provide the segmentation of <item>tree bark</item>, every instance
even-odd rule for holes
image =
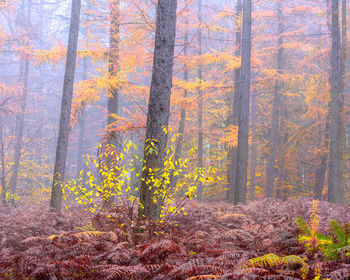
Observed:
[[[119,59],[119,53],[120,19],[120,5],[119,0],[111,0],[110,15],[111,18],[110,23],[110,37],[109,60],[109,74],[112,81],[109,87],[108,94],[108,106],[107,127],[111,131],[108,131],[107,140],[107,144],[112,145],[117,148],[120,145],[117,133],[111,129],[115,119],[113,116],[118,114],[119,92],[119,85],[116,85],[114,79],[118,79],[119,65],[118,61]]]
[[[202,174],[203,164],[203,94],[201,88],[199,88],[198,91],[199,98],[198,109],[198,167],[201,174]],[[202,4],[202,0],[198,0],[198,19],[199,23],[198,34],[198,56],[202,56]],[[201,180],[199,180],[198,183],[198,200],[200,201],[202,200],[203,192],[203,184]],[[198,76],[200,85],[203,78],[202,73],[202,67],[200,64],[198,67]]]
[[[85,143],[85,124],[86,110],[86,106],[83,102],[81,112],[79,118],[79,132],[78,147],[77,168],[77,176],[75,177],[79,178],[80,177],[80,173],[84,168],[84,163]],[[87,60],[88,59],[84,58],[83,63],[83,74],[82,79],[83,81],[87,79]]]
[[[238,146],[237,167],[234,202],[246,203],[247,179],[248,153],[249,143],[248,145],[249,131],[250,89],[251,51],[251,15],[252,5],[251,0],[243,0],[243,17],[242,40],[242,57],[241,88],[240,109],[240,113],[238,133]]]
[[[56,156],[52,186],[52,190],[50,204],[51,211],[57,212],[61,212],[62,189],[62,185],[64,181],[66,162],[68,144],[69,138],[71,109],[73,94],[74,78],[75,74],[76,58],[78,39],[80,18],[81,0],[72,0],[72,5],[70,25],[68,43],[66,63],[62,98],[61,111],[57,146],[56,151]]]
[[[256,175],[257,157],[257,149],[256,124],[257,112],[256,95],[255,91],[253,91],[251,101],[251,117],[252,123],[251,127],[252,131],[252,143],[250,159],[250,184],[249,188],[250,192],[250,200],[255,200]]]
[[[20,162],[22,153],[22,146],[24,125],[26,105],[27,101],[28,86],[29,70],[29,61],[27,57],[24,60],[24,68],[20,67],[21,68],[20,73],[20,79],[22,83],[23,88],[22,89],[22,95],[20,101],[20,111],[16,118],[16,138],[14,158],[14,162],[10,184],[10,189],[13,195],[15,194],[17,186],[18,176],[20,166]],[[29,24],[31,13],[31,0],[28,0],[27,13],[27,21]],[[29,36],[27,35],[25,39],[26,41],[25,45],[27,46],[29,41]],[[11,203],[14,204],[14,199],[11,199]],[[21,59],[22,63],[23,65],[23,59]]]
[[[339,182],[339,136],[340,114],[339,110],[340,106],[340,102],[339,98],[340,92],[340,39],[339,16],[339,0],[332,0],[331,5],[331,12],[332,16],[331,27],[331,38],[332,42],[331,53],[331,76],[330,80],[331,90],[330,117],[330,151],[329,174],[329,181],[328,198],[329,202],[340,203]]]
[[[341,44],[340,70],[340,114],[339,137],[339,183],[341,202],[344,203],[345,201],[345,191],[346,187],[345,176],[345,165],[346,143],[346,125],[345,102],[345,84],[346,64],[347,54],[346,50],[347,46],[347,0],[342,0],[342,13]]]
[[[228,160],[227,171],[228,183],[227,200],[230,202],[234,202],[235,189],[237,166],[237,147],[229,147],[228,154]],[[240,96],[241,88],[240,84],[241,74],[241,67],[234,70],[234,93],[231,111],[232,118],[229,123],[234,126],[238,126],[240,113]],[[236,15],[236,49],[235,54],[237,57],[241,56],[241,50],[242,36],[241,27],[239,23],[243,8],[242,4],[242,0],[237,0]]]
[[[186,100],[181,106],[180,121],[178,131],[178,135],[179,135],[177,140],[175,152],[174,163],[176,170],[179,166],[179,159],[181,158],[182,152],[183,143],[185,127],[186,115],[187,108],[186,107]],[[186,28],[184,36],[184,56],[186,60],[188,56],[188,28],[189,22],[188,17],[186,17],[185,21],[186,27],[184,28]],[[186,63],[185,62],[184,67],[183,78],[185,82],[189,82],[189,73],[188,68]],[[178,176],[173,176],[173,172],[172,171],[171,180],[171,190],[172,188],[173,190],[176,185],[178,178]],[[185,89],[183,94],[184,100],[186,99],[187,95],[188,95],[188,91]]]
[[[281,104],[282,86],[281,77],[277,77],[275,84],[275,88],[273,102],[272,118],[271,127],[270,143],[266,174],[265,197],[272,198],[274,194],[275,187],[276,165],[277,151],[279,139],[279,130],[280,110]],[[278,75],[282,75],[283,61],[283,55],[284,51],[283,46],[283,34],[284,30],[283,21],[283,14],[280,0],[277,3],[278,28],[277,32],[278,36],[277,57],[277,69]]]
[[[170,100],[172,84],[172,79],[174,59],[174,49],[176,29],[176,16],[177,0],[159,0],[157,5],[156,30],[154,55],[152,77],[149,102],[148,109],[146,137],[144,155],[144,161],[140,194],[140,201],[139,216],[155,220],[159,218],[162,202],[160,198],[154,196],[155,186],[152,184],[151,179],[155,172],[162,170],[164,163],[164,159],[167,142],[167,134],[163,131],[168,125],[170,110]],[[151,141],[155,146],[156,152],[150,149]]]

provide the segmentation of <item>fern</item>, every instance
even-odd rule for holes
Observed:
[[[253,268],[271,269],[274,270],[279,267],[285,266],[288,269],[292,271],[298,271],[302,279],[307,279],[308,271],[309,271],[308,266],[303,259],[298,256],[292,255],[284,257],[280,257],[274,254],[268,254],[263,256],[255,258],[248,260],[245,264],[241,266],[242,269]]]
[[[282,259],[276,255],[274,254],[268,254],[266,255],[248,260],[247,263],[242,266],[243,269],[250,268],[271,268],[282,265],[283,263]]]

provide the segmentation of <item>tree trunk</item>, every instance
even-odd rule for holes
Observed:
[[[251,51],[251,13],[252,5],[251,0],[243,0],[243,17],[242,40],[242,57],[241,88],[240,109],[240,113],[238,133],[238,145],[237,168],[235,190],[235,203],[241,202],[242,203],[246,203],[247,179],[248,153],[249,143],[248,145],[249,132],[250,86]]]
[[[315,178],[314,195],[315,199],[320,200],[322,199],[322,195],[324,187],[326,170],[327,169],[327,165],[328,153],[324,153],[326,154],[323,154],[320,160],[319,166],[317,168],[315,172]],[[330,121],[328,116],[327,118],[324,136],[324,146],[327,150],[329,143],[329,137]]]
[[[86,111],[86,107],[85,103],[83,103],[79,119],[79,133],[78,148],[77,169],[77,176],[75,177],[79,178],[80,177],[80,173],[84,168],[84,163],[85,143],[85,123]],[[83,75],[82,79],[84,82],[87,78],[87,60],[88,59],[84,58],[83,63]],[[83,184],[84,186],[84,181]]]
[[[187,101],[184,101],[182,105],[180,117],[180,121],[179,125],[178,134],[179,135],[177,141],[175,152],[174,162],[175,168],[178,168],[179,166],[178,162],[181,157],[182,153],[182,149],[184,136],[185,127],[186,115],[186,102]],[[184,36],[184,56],[186,60],[188,56],[188,29],[189,21],[187,16],[185,20],[186,28]],[[183,76],[184,81],[188,82],[189,80],[189,72],[187,66],[185,62]],[[173,176],[173,172],[172,171],[171,180],[171,190],[172,188],[173,190],[176,185],[178,178],[178,176]],[[183,94],[184,100],[186,99],[187,95],[188,95],[188,91],[185,89]]]
[[[331,90],[330,117],[330,151],[329,174],[329,181],[328,198],[329,202],[340,203],[339,182],[339,136],[340,114],[339,110],[340,104],[339,96],[340,92],[340,39],[339,16],[339,0],[332,0],[331,5],[331,12],[332,16],[331,27],[331,37],[332,41],[331,54],[331,76],[330,80]]]
[[[282,86],[281,77],[277,77],[275,84],[275,88],[273,102],[272,118],[271,129],[269,153],[266,174],[265,197],[272,198],[274,194],[275,186],[276,165],[277,151],[279,139],[279,125],[281,101],[282,90]],[[281,5],[281,1],[278,1],[277,4],[278,25],[277,32],[278,36],[277,65],[277,71],[280,76],[282,74],[283,62],[283,34],[284,30],[283,19],[283,14]]]
[[[250,184],[249,188],[250,192],[250,200],[255,200],[256,175],[257,157],[257,151],[256,126],[257,110],[256,99],[256,95],[255,91],[253,91],[251,101],[251,117],[252,123],[251,127],[252,131],[252,145],[250,159],[251,159],[250,164],[251,165],[250,170]]]
[[[110,23],[110,37],[109,60],[109,74],[111,79],[111,83],[109,88],[108,97],[108,107],[107,128],[112,130],[108,131],[107,140],[107,144],[112,145],[117,148],[120,145],[117,133],[111,129],[115,119],[113,115],[118,115],[118,106],[119,96],[118,98],[119,90],[119,85],[116,85],[116,80],[113,79],[118,79],[119,65],[118,61],[119,57],[119,51],[120,21],[120,5],[119,0],[111,0],[110,15],[111,18]]]
[[[286,144],[288,137],[286,131],[286,107],[285,109],[286,102],[286,98],[283,94],[280,99],[281,103],[280,108],[280,114],[279,135],[279,148],[278,169],[278,177],[277,188],[276,197],[285,201],[287,198],[287,194],[283,186],[285,178],[285,162],[286,148]]]
[[[227,169],[228,185],[227,200],[230,202],[234,202],[235,189],[237,166],[237,147],[229,147],[228,154],[228,162]],[[241,68],[237,68],[234,72],[234,94],[231,111],[232,116],[232,120],[228,123],[234,126],[238,126],[240,113],[240,96],[241,88],[240,84],[241,74]],[[237,57],[241,56],[241,46],[242,36],[241,27],[239,23],[242,12],[242,0],[237,0],[236,15],[236,49],[235,54]]]
[[[198,93],[199,97],[198,110],[198,167],[201,174],[202,174],[203,164],[203,94],[201,88],[199,88]],[[198,0],[198,19],[199,23],[198,34],[198,56],[202,56],[202,4],[202,0]],[[203,184],[201,180],[199,180],[198,183],[198,198],[200,202],[202,200],[203,192]],[[203,78],[202,73],[202,67],[200,64],[198,67],[198,76],[200,85]]]
[[[70,25],[68,43],[66,63],[62,98],[61,111],[57,146],[56,151],[56,157],[55,162],[51,196],[50,207],[52,211],[59,212],[61,211],[62,190],[62,185],[64,181],[67,151],[69,138],[70,128],[71,104],[72,104],[74,80],[75,73],[76,59],[79,29],[80,18],[81,0],[72,0],[72,7]]]
[[[152,77],[149,102],[148,109],[146,137],[144,155],[144,161],[141,186],[140,195],[140,201],[141,205],[139,209],[140,216],[155,220],[159,218],[162,202],[160,198],[154,196],[154,190],[155,186],[151,184],[151,177],[155,175],[154,172],[160,172],[164,165],[164,159],[167,142],[167,133],[163,132],[168,125],[170,110],[170,100],[172,84],[172,79],[174,59],[174,49],[176,29],[176,16],[177,0],[159,0],[157,6],[156,33]],[[151,142],[154,144],[156,151],[150,149]]]
[[[5,147],[3,133],[3,124],[0,118],[0,157],[1,171],[0,175],[1,191],[1,197],[3,206],[7,206],[7,201],[6,197],[7,191],[6,179],[5,160]]]
[[[345,176],[345,165],[346,143],[346,125],[345,118],[346,120],[345,107],[345,83],[346,65],[347,53],[346,55],[347,39],[347,5],[346,0],[342,0],[342,31],[341,38],[342,36],[341,45],[340,70],[340,108],[339,143],[339,183],[341,202],[344,203],[345,201],[345,191],[346,187]]]
[[[14,158],[14,162],[10,184],[10,189],[13,195],[15,194],[17,186],[18,176],[22,151],[22,145],[24,125],[26,105],[27,101],[28,84],[29,72],[29,61],[27,57],[24,60],[24,69],[20,69],[20,78],[23,86],[22,90],[22,94],[20,102],[20,111],[16,118],[16,138]],[[27,13],[27,22],[30,23],[31,9],[31,0],[28,0]],[[14,204],[14,199],[11,199],[12,204]],[[30,40],[27,36],[25,40]],[[27,41],[25,45],[28,45]]]

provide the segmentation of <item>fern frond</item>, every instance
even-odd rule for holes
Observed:
[[[302,216],[298,217],[295,221],[295,222],[304,235],[310,236],[311,234],[311,230],[308,224],[307,224]]]
[[[334,220],[330,222],[330,227],[331,225],[332,230],[335,235],[337,239],[339,244],[343,244],[343,245],[347,244],[349,237],[346,232],[344,227],[339,224],[337,220]]]
[[[251,268],[271,268],[282,265],[283,263],[283,259],[282,259],[278,256],[274,254],[268,254],[266,255],[248,260],[243,266],[242,264],[242,269]]]
[[[302,273],[301,274],[302,279],[306,279],[308,274],[309,270],[308,266],[304,260],[298,256],[292,255],[291,255],[283,258],[283,264],[286,265],[287,268],[291,270],[298,270]]]
[[[197,275],[199,276],[195,276],[185,279],[188,280],[208,280],[213,279],[217,279],[219,278],[215,275]]]

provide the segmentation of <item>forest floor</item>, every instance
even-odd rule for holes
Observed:
[[[298,241],[299,230],[295,223],[296,217],[303,216],[308,223],[312,209],[312,200],[290,200],[286,202],[275,200],[261,200],[236,206],[225,203],[191,203],[186,210],[188,214],[179,218],[176,224],[164,226],[164,232],[149,239],[145,233],[137,233],[132,239],[129,232],[116,227],[116,221],[111,222],[107,217],[99,214],[92,219],[93,232],[82,227],[84,219],[92,218],[79,210],[65,212],[60,215],[49,213],[39,206],[29,208],[24,206],[13,209],[0,207],[0,279],[136,279],[174,279],[302,279],[350,279],[350,258],[342,258],[342,261],[324,261],[320,252],[306,252],[303,244]],[[336,206],[323,201],[318,204],[320,231],[327,231],[331,220],[336,219],[341,223],[350,223],[350,206]],[[276,254],[252,263],[248,260],[271,253]],[[283,256],[291,256],[287,261],[281,261]]]

